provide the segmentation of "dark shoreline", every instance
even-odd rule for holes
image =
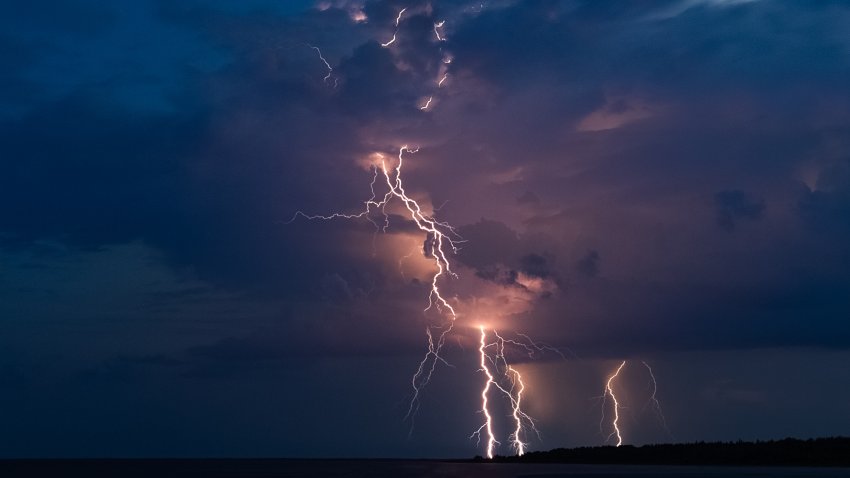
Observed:
[[[185,477],[211,478],[238,477],[257,478],[315,476],[330,477],[378,477],[402,476],[419,477],[434,476],[434,470],[440,470],[439,477],[472,476],[537,476],[537,471],[561,472],[555,476],[585,477],[646,476],[645,472],[663,470],[658,476],[676,476],[681,471],[683,476],[728,476],[721,469],[730,469],[738,476],[798,476],[796,471],[821,469],[822,473],[805,472],[799,476],[850,476],[850,446],[850,438],[821,438],[808,440],[788,439],[773,441],[714,443],[668,444],[613,447],[587,447],[527,453],[523,456],[496,457],[490,461],[479,457],[467,459],[269,458],[106,458],[0,459],[0,477],[99,477],[148,478]],[[762,475],[760,470],[769,470],[774,474]]]
[[[479,456],[474,459],[480,462],[520,463],[600,464],[611,465],[625,464],[629,465],[718,466],[820,467],[850,467],[850,438],[834,437],[804,440],[789,438],[779,440],[748,442],[703,442],[680,444],[660,444],[639,446],[620,446],[586,447],[535,452],[530,452],[522,456],[498,456],[489,461]]]

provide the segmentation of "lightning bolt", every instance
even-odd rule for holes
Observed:
[[[333,69],[327,60],[326,60],[321,51],[318,47],[309,44],[305,44],[310,48],[316,51],[319,58],[323,63],[326,67],[328,71],[326,75],[322,80],[327,84],[329,79],[333,78]],[[334,88],[338,87],[338,79],[334,77]]]
[[[403,185],[402,174],[405,153],[416,153],[419,149],[411,149],[406,144],[398,149],[397,164],[394,168],[388,167],[385,158],[379,153],[380,164],[373,167],[374,173],[370,188],[372,194],[370,198],[364,201],[364,209],[355,213],[333,213],[329,215],[309,215],[298,210],[288,224],[300,217],[310,220],[353,219],[364,218],[370,220],[379,229],[385,232],[389,225],[389,217],[386,211],[387,205],[394,199],[399,200],[409,213],[410,218],[428,239],[424,250],[427,257],[431,258],[437,269],[431,280],[431,287],[425,312],[433,308],[446,315],[450,319],[447,323],[426,327],[426,335],[428,342],[428,349],[411,380],[413,395],[405,419],[413,419],[418,410],[420,392],[430,381],[438,363],[449,364],[441,355],[441,351],[457,317],[455,309],[442,294],[439,287],[440,279],[446,275],[456,278],[448,258],[448,250],[456,254],[458,250],[458,243],[462,240],[451,225],[439,221],[423,212],[421,205],[408,195]],[[379,177],[383,177],[387,190],[380,199],[375,188]],[[378,226],[371,217],[374,211],[380,211],[384,218],[384,226]]]
[[[287,223],[291,223],[300,217],[310,220],[363,219],[370,221],[378,232],[386,232],[389,227],[389,216],[387,209],[391,202],[399,202],[405,209],[409,218],[427,238],[421,252],[433,263],[435,270],[431,277],[428,301],[423,313],[435,308],[442,320],[438,323],[425,326],[427,349],[411,378],[412,395],[405,418],[411,422],[410,434],[420,405],[420,393],[430,382],[439,363],[451,366],[441,353],[447,338],[453,331],[458,314],[439,287],[445,276],[457,278],[448,257],[458,252],[458,246],[463,240],[451,225],[437,220],[432,213],[425,213],[421,205],[406,192],[402,178],[402,173],[406,154],[414,154],[419,151],[403,144],[398,150],[396,166],[391,167],[382,153],[375,153],[370,186],[371,196],[363,202],[363,209],[353,213],[335,212],[325,215],[310,215],[298,210]],[[509,440],[517,455],[523,455],[528,447],[525,441],[531,430],[540,438],[534,419],[523,410],[522,403],[526,389],[521,373],[507,361],[506,347],[518,350],[533,358],[548,352],[554,352],[564,357],[560,350],[543,343],[536,343],[526,335],[517,333],[515,337],[505,338],[496,331],[479,326],[480,336],[479,346],[480,368],[486,379],[480,395],[482,402],[481,411],[485,418],[484,422],[470,437],[477,436],[479,444],[486,434],[486,456],[492,458],[498,445],[494,430],[494,417],[490,409],[495,394],[510,405],[513,425]],[[441,88],[448,78],[447,67],[452,61],[451,54],[444,54],[436,88]],[[380,45],[390,47],[397,39],[406,8],[400,10],[395,20],[395,29],[391,39]],[[315,50],[329,71],[323,80],[327,83],[333,76],[333,70],[318,47],[307,45]],[[447,41],[440,32],[446,21],[434,22],[434,32],[438,42]],[[431,107],[434,96],[429,96],[419,109],[425,111]],[[376,213],[383,216],[383,225],[375,220]],[[399,260],[399,270],[403,277],[402,263],[409,255]]]
[[[512,340],[506,340],[494,330],[493,333],[497,338],[497,353],[496,358],[505,371],[505,375],[510,379],[511,386],[509,390],[497,384],[497,388],[507,397],[511,404],[512,410],[512,414],[515,424],[515,428],[510,437],[513,447],[519,456],[524,455],[526,446],[521,437],[525,435],[525,429],[524,424],[527,424],[537,435],[540,439],[540,434],[533,419],[522,410],[522,394],[525,390],[525,386],[520,373],[514,368],[508,364],[505,355],[505,344],[508,343],[516,345],[526,349],[538,347],[534,342],[529,339],[530,344],[522,343]]]
[[[522,400],[525,387],[520,372],[507,362],[505,350],[507,344],[517,345],[527,350],[531,345],[504,338],[495,330],[490,331],[495,338],[492,342],[487,342],[487,330],[482,326],[478,326],[481,334],[479,348],[481,371],[485,374],[486,380],[481,393],[482,403],[481,411],[485,418],[484,422],[470,437],[477,437],[480,444],[482,432],[486,431],[487,437],[487,443],[486,450],[488,458],[492,458],[495,445],[500,444],[493,436],[493,418],[489,408],[489,395],[492,390],[496,390],[509,402],[514,423],[514,430],[509,437],[512,447],[519,456],[525,453],[527,445],[522,438],[527,435],[526,429],[530,428],[540,439],[540,434],[533,419],[522,408]]]
[[[437,23],[434,23],[434,32],[437,40],[441,42],[446,41],[446,38],[440,34],[439,30],[444,26],[445,22],[446,21],[441,21]]]
[[[364,209],[356,213],[333,213],[329,215],[308,215],[300,211],[296,212],[290,223],[300,216],[310,220],[321,220],[366,218],[370,220],[373,212],[379,209],[385,218],[383,227],[372,221],[376,228],[385,232],[388,226],[388,215],[385,209],[392,199],[397,199],[406,207],[411,219],[428,238],[425,249],[426,255],[432,259],[437,269],[432,277],[428,303],[423,312],[435,308],[449,319],[445,324],[426,326],[427,350],[411,379],[413,394],[405,419],[411,419],[411,429],[420,404],[419,397],[422,390],[430,382],[438,363],[449,364],[440,354],[447,337],[453,329],[457,314],[454,308],[442,294],[439,287],[440,278],[445,275],[457,277],[451,268],[447,252],[457,253],[461,239],[450,225],[424,213],[418,202],[408,196],[402,181],[402,171],[405,153],[416,153],[418,149],[411,149],[406,145],[399,148],[396,168],[389,168],[384,158],[380,156],[380,166],[374,166],[374,173],[370,188],[372,195],[364,203]],[[510,403],[514,425],[514,430],[510,437],[512,446],[518,455],[525,454],[527,444],[523,441],[527,428],[531,429],[541,438],[533,418],[522,410],[522,400],[525,387],[520,372],[507,363],[505,351],[506,344],[520,348],[532,358],[537,354],[552,351],[563,357],[562,353],[554,347],[536,343],[525,334],[516,334],[524,340],[505,338],[492,330],[496,340],[487,343],[487,331],[480,325],[481,339],[479,350],[481,368],[487,379],[481,393],[485,423],[471,436],[477,436],[480,442],[482,432],[487,432],[486,451],[488,458],[492,458],[497,441],[493,431],[493,418],[489,408],[489,395],[494,388]],[[379,199],[375,186],[382,175],[387,188],[386,194]]]
[[[605,406],[607,402],[607,397],[610,396],[613,403],[614,416],[612,423],[613,431],[606,437],[606,443],[616,435],[617,440],[616,447],[621,446],[623,441],[621,432],[619,426],[619,411],[621,407],[614,391],[612,384],[626,364],[625,359],[619,366],[613,374],[609,376],[606,382],[605,390],[602,397],[602,417],[600,421],[600,431],[602,431],[605,418]]]
[[[516,333],[517,336],[525,340],[523,341],[508,339],[502,339],[507,343],[509,343],[525,350],[529,358],[533,359],[548,352],[554,353],[560,356],[561,358],[566,360],[566,356],[557,348],[543,342],[536,342],[527,335],[520,333]]]
[[[521,374],[515,369],[509,366],[508,370],[513,376],[514,384],[518,384],[519,388],[516,394],[516,399],[512,400],[513,408],[512,413],[516,426],[511,438],[514,447],[518,456],[522,456],[525,452],[526,444],[520,440],[523,432],[523,418],[531,419],[521,409],[522,395],[525,389],[525,386],[522,380]],[[539,431],[535,430],[539,435]]]
[[[486,452],[487,458],[492,459],[494,455],[494,448],[499,442],[495,439],[493,430],[492,419],[488,406],[488,394],[492,385],[495,385],[494,376],[490,371],[487,363],[489,359],[486,350],[489,346],[486,342],[486,332],[483,326],[480,326],[480,344],[479,349],[481,370],[485,375],[487,379],[481,393],[482,405],[481,410],[485,417],[485,422],[470,437],[477,436],[480,443],[481,432],[486,430],[487,435]]]
[[[652,392],[647,405],[652,405],[654,411],[666,433],[672,438],[672,434],[667,425],[665,416],[664,415],[660,403],[657,398],[657,391],[658,387],[656,378],[652,369],[648,363],[644,361],[641,361],[649,373]]]
[[[395,21],[395,27],[396,27],[391,39],[385,43],[381,43],[381,46],[386,48],[393,44],[396,40],[399,29],[400,24],[403,15],[408,8],[402,8],[399,12]]]
[[[406,280],[406,276],[404,272],[403,265],[404,267],[404,262],[411,257],[417,252],[417,249],[414,249],[407,254],[399,258],[398,262],[398,266],[399,272],[402,278]]]

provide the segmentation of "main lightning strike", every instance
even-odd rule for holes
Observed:
[[[621,446],[623,441],[621,432],[619,426],[619,415],[620,405],[614,392],[612,384],[626,364],[625,359],[611,376],[609,376],[607,380],[602,402],[602,417],[600,421],[600,431],[602,431],[605,418],[605,406],[607,401],[606,399],[609,395],[613,403],[614,415],[612,422],[613,431],[606,437],[606,444],[613,437],[616,435],[617,439],[616,447]]]
[[[485,375],[487,379],[481,393],[482,405],[482,412],[485,417],[485,421],[477,431],[473,433],[470,437],[477,436],[480,443],[480,434],[485,429],[487,433],[487,438],[486,455],[488,459],[493,459],[495,445],[500,443],[494,437],[492,422],[492,417],[489,411],[488,402],[488,395],[491,385],[495,384],[494,377],[487,364],[488,358],[486,350],[488,346],[486,343],[486,333],[484,327],[480,325],[480,344],[479,349],[481,370]]]
[[[499,443],[493,436],[492,415],[489,409],[489,394],[493,388],[501,393],[508,401],[511,407],[511,416],[514,421],[514,430],[510,435],[511,446],[519,456],[524,454],[527,446],[523,439],[526,434],[526,424],[540,439],[540,433],[536,427],[534,419],[522,410],[522,400],[525,387],[520,372],[508,364],[505,354],[505,344],[512,344],[526,348],[531,346],[504,338],[496,331],[490,330],[496,339],[488,344],[486,338],[487,332],[483,326],[479,326],[481,336],[479,349],[481,368],[487,379],[481,393],[482,401],[482,406],[481,410],[485,417],[485,421],[469,438],[476,437],[480,440],[482,431],[487,431],[487,452],[488,458],[492,458],[494,445]],[[502,385],[502,377],[509,382],[510,386]],[[491,354],[487,349],[494,349]],[[496,373],[500,378],[496,379]]]

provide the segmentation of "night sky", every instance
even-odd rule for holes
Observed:
[[[844,0],[661,0],[657,1],[553,0],[215,0],[41,0],[0,6],[0,457],[271,456],[300,457],[472,457],[483,450],[470,435],[482,424],[477,324],[541,341],[562,350],[531,359],[513,349],[506,357],[526,379],[525,410],[536,419],[542,436],[528,439],[532,450],[605,444],[607,432],[599,430],[605,380],[623,359],[628,361],[617,387],[626,444],[850,435],[850,6]],[[389,228],[383,233],[366,220],[309,221],[294,214],[357,213],[369,197],[373,163],[379,153],[392,161],[403,144],[420,150],[405,157],[404,188],[429,213],[454,226],[464,242],[450,259],[458,278],[441,278],[440,288],[459,316],[413,422],[407,419],[412,376],[427,350],[426,327],[442,317],[427,307],[434,262],[424,254],[429,240],[396,203],[387,208]],[[495,421],[502,455],[508,453],[509,418],[498,408]],[[651,404],[652,383],[642,361],[652,366],[667,429]]]

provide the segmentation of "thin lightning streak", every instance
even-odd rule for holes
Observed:
[[[558,349],[542,342],[536,342],[529,337],[528,335],[520,333],[516,333],[516,335],[524,338],[526,342],[522,342],[510,339],[502,339],[507,342],[524,349],[530,358],[536,358],[536,354],[544,354],[548,351],[559,355],[561,358],[566,360],[566,356]]]
[[[668,435],[672,435],[667,425],[665,416],[664,415],[660,403],[657,398],[657,391],[658,387],[656,378],[652,369],[648,363],[642,360],[642,364],[645,366],[649,373],[652,391],[648,404],[652,405],[654,410],[660,421],[662,426]]]
[[[328,80],[333,77],[333,69],[329,63],[324,57],[321,51],[318,47],[308,44],[307,45],[308,47],[316,51],[320,60],[324,63],[328,70],[327,75],[322,80],[327,84]],[[338,87],[338,80],[334,77],[334,88]]]
[[[388,47],[396,41],[399,27],[403,15],[408,8],[404,8],[399,11],[395,23],[396,28],[390,40],[384,43],[381,43],[382,47]]]
[[[422,105],[419,109],[424,111],[428,109],[428,108],[431,104],[433,99],[433,97],[429,97],[423,106]]]
[[[438,83],[438,87],[442,87],[442,86],[447,79],[448,78],[448,74],[444,74],[442,78],[440,79]]]
[[[408,259],[414,255],[417,251],[417,249],[413,250],[407,254],[399,258],[398,263],[399,272],[402,278],[406,280],[406,276],[403,269],[404,261]]]
[[[441,36],[440,32],[439,34],[439,29],[440,29],[444,26],[445,22],[446,21],[441,21],[439,22],[434,24],[434,32],[437,40],[443,42],[441,41],[446,41],[445,37]]]
[[[434,212],[438,212],[444,208],[445,206],[449,201],[450,200],[444,200],[439,206],[433,207],[433,210]]]
[[[430,381],[436,368],[437,363],[440,362],[448,366],[452,366],[440,355],[441,350],[445,343],[446,338],[453,328],[453,322],[450,322],[440,333],[436,342],[433,340],[432,327],[426,327],[426,335],[428,339],[428,350],[419,365],[411,380],[412,387],[414,391],[405,419],[411,419],[411,426],[409,434],[412,434],[414,421],[419,408],[419,396],[421,392]],[[434,327],[436,330],[440,327]]]
[[[626,364],[625,359],[612,375],[607,380],[604,395],[603,393],[602,416],[600,423],[600,430],[602,430],[603,424],[605,417],[604,412],[607,396],[611,397],[613,403],[614,415],[612,422],[612,426],[614,431],[607,436],[606,442],[616,435],[617,439],[616,447],[621,446],[623,441],[620,429],[619,428],[619,414],[620,406],[613,389],[612,383],[618,376],[620,372]]]
[[[404,8],[399,11],[399,12],[396,19],[395,24],[396,27],[399,27],[401,20],[403,15],[407,9],[408,8]]]

